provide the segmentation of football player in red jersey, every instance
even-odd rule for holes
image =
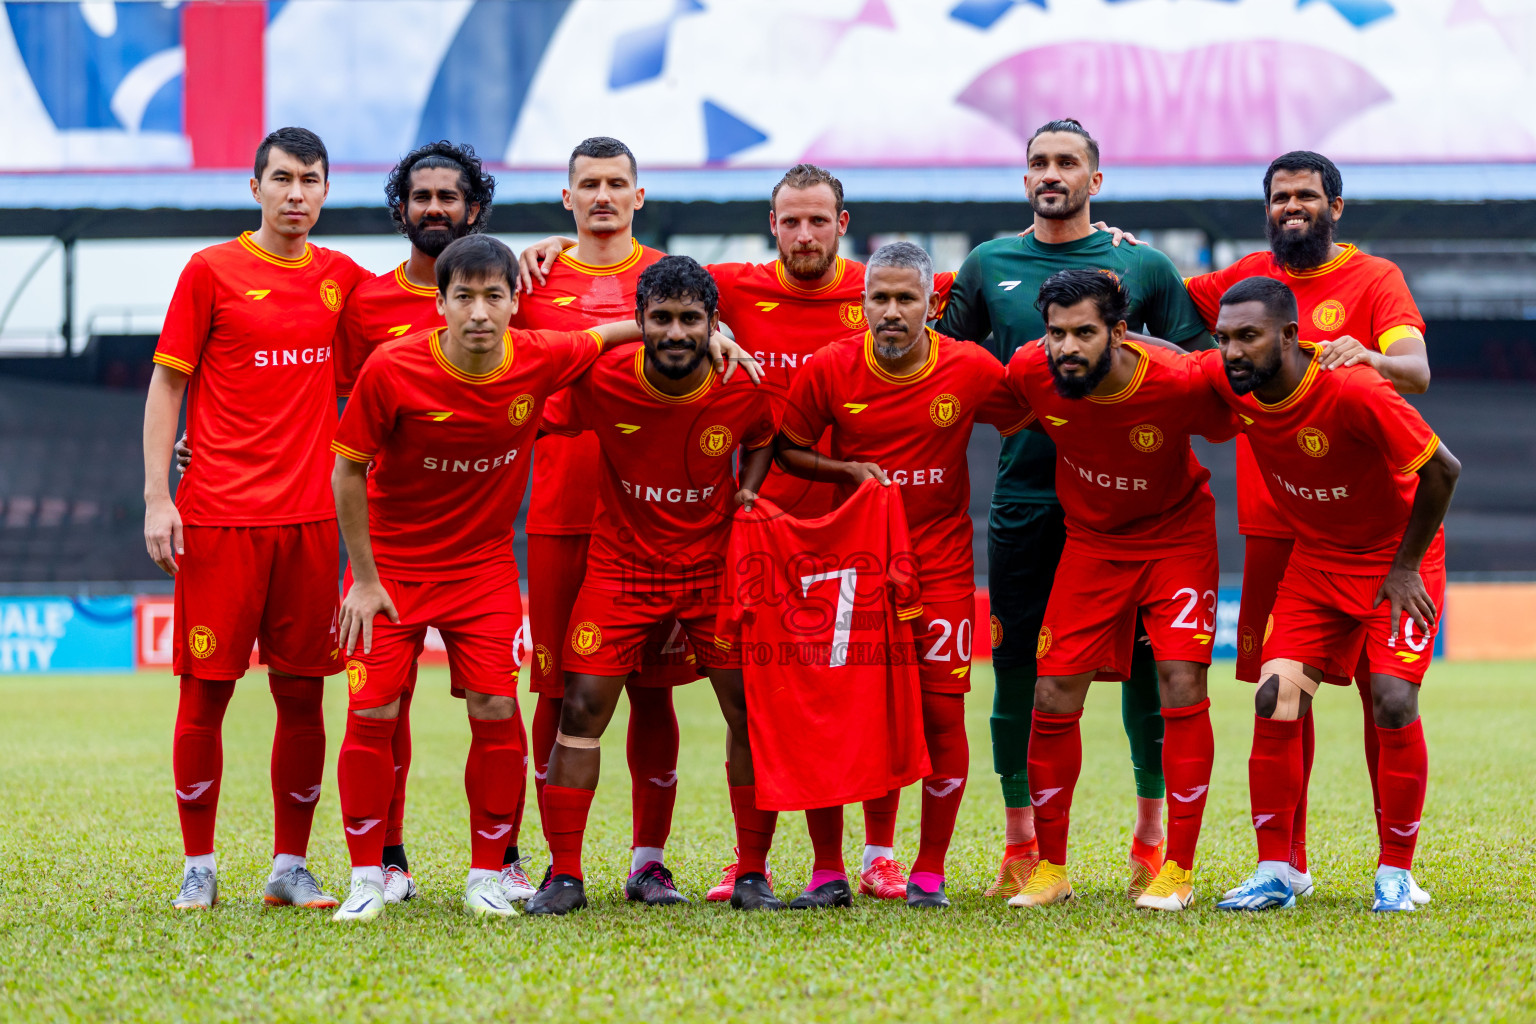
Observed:
[[[731,903],[740,909],[782,909],[766,881],[766,860],[777,815],[756,808],[739,652],[723,651],[713,642],[734,505],[751,503],[771,461],[774,417],[768,395],[743,381],[728,386],[705,360],[705,347],[717,320],[717,290],[709,274],[688,257],[672,256],[647,267],[636,284],[636,314],[645,343],[612,348],[545,416],[547,428],[571,434],[588,428],[597,435],[601,454],[595,465],[599,480],[598,511],[585,576],[566,631],[566,694],[543,797],[544,826],[552,853],[551,874],[526,907],[529,914],[561,915],[586,906],[580,849],[600,767],[600,740],[630,673],[638,667],[657,627],[674,618],[681,624],[715,689],[729,729],[727,770],[742,868]],[[739,484],[731,465],[738,448],[742,452]]]
[[[1342,179],[1336,165],[1320,154],[1298,150],[1276,158],[1265,173],[1266,232],[1271,248],[1245,256],[1224,269],[1187,280],[1187,287],[1208,327],[1214,327],[1222,293],[1237,282],[1252,275],[1270,276],[1287,284],[1298,298],[1301,340],[1327,343],[1318,360],[1323,370],[1358,364],[1371,366],[1402,394],[1423,393],[1430,383],[1423,320],[1400,270],[1391,262],[1335,241],[1337,224],[1343,212]],[[1237,441],[1239,527],[1246,544],[1238,638],[1237,678],[1258,683],[1265,627],[1294,544],[1294,531],[1279,513],[1255,465],[1246,434]],[[1343,682],[1353,669],[1362,704],[1366,756],[1380,831],[1380,802],[1377,781],[1378,746],[1371,708],[1368,666],[1340,665],[1329,671],[1331,680]],[[1310,776],[1314,738],[1311,713],[1304,718],[1305,773],[1294,831],[1292,884],[1298,896],[1313,890],[1305,852],[1306,778]],[[1413,884],[1416,900],[1428,903],[1429,895]]]
[[[1300,341],[1297,298],[1286,284],[1266,275],[1243,280],[1223,294],[1215,331],[1220,351],[1200,354],[1201,366],[1216,392],[1238,412],[1265,483],[1296,539],[1270,618],[1272,631],[1265,641],[1249,771],[1259,862],[1255,873],[1217,906],[1224,909],[1253,910],[1295,905],[1289,862],[1295,811],[1303,785],[1303,718],[1331,666],[1366,663],[1370,676],[1371,712],[1379,739],[1380,848],[1373,910],[1412,911],[1416,906],[1409,878],[1427,787],[1427,755],[1418,706],[1419,689],[1432,658],[1445,584],[1443,522],[1461,466],[1417,412],[1375,370],[1362,365],[1323,367],[1327,347]]]
[[[516,700],[515,638],[522,617],[507,509],[519,506],[544,400],[592,367],[605,342],[633,339],[638,332],[629,321],[582,332],[533,332],[508,330],[517,301],[514,255],[497,239],[469,236],[448,246],[437,261],[438,307],[448,326],[387,343],[367,361],[333,440],[336,506],[352,559],[340,624],[350,693],[348,723],[338,767],[343,815],[353,866],[352,888],[335,921],[374,920],[385,908],[382,825],[394,793],[393,737],[428,626],[438,627],[448,648],[453,688],[465,694],[472,736],[465,773],[473,851],[464,902],[476,916],[515,916],[514,895],[504,888],[499,873],[526,779],[526,742]]]
[[[1181,911],[1194,901],[1193,866],[1214,756],[1206,682],[1214,638],[1219,569],[1209,472],[1194,458],[1188,439],[1197,433],[1219,443],[1235,435],[1237,418],[1211,390],[1197,364],[1181,353],[1125,341],[1130,296],[1116,274],[1084,268],[1060,271],[1043,281],[1036,302],[1046,323],[1045,344],[1019,347],[1009,362],[1008,385],[1055,447],[1055,487],[1065,513],[1066,539],[1037,643],[1039,671],[1028,757],[1028,772],[1041,858],[1010,906],[1040,906],[1066,902],[1073,894],[1066,866],[1070,809],[1082,762],[1080,721],[1090,684],[1095,678],[1124,679],[1129,675],[1137,629],[1145,628],[1155,658],[1164,731],[1161,757],[1169,794],[1167,852],[1157,876],[1129,891],[1139,908]]]
[[[816,353],[835,341],[862,339],[866,329],[863,302],[865,265],[841,256],[838,249],[850,223],[842,183],[825,168],[803,163],[789,169],[771,191],[768,228],[776,240],[778,259],[764,264],[731,263],[707,265],[719,288],[721,320],[765,368],[772,371],[765,380],[780,409],[796,378]],[[907,880],[893,853],[899,798],[898,792],[864,803],[866,836],[861,873],[861,890],[882,898],[905,899]],[[774,468],[763,486],[763,495],[797,518],[816,518],[835,506],[833,486],[798,478]],[[573,240],[553,237],[526,249],[520,258],[524,288],[542,285],[552,263]],[[729,900],[738,868],[733,862],[724,868],[721,879],[706,895],[709,901]],[[933,276],[938,311],[942,312],[955,275],[947,272]],[[817,821],[815,812],[809,825],[813,832],[830,835],[833,820]]]
[[[556,255],[542,287],[524,296],[513,324],[528,329],[575,329],[634,316],[636,283],[640,274],[664,254],[639,244],[633,237],[633,215],[645,202],[632,152],[618,139],[596,137],[583,140],[571,153],[563,202],[576,219],[578,238]],[[530,626],[533,640],[532,688],[539,696],[532,727],[532,750],[536,787],[542,794],[560,717],[564,686],[564,633],[585,573],[594,517],[589,475],[598,458],[598,443],[591,433],[570,437],[546,434],[535,444],[532,490],[526,526],[528,537]],[[670,687],[698,679],[692,664],[681,656],[659,665],[659,650],[672,647],[687,651],[673,624],[626,687],[631,707],[626,748],[632,783],[632,848],[627,897],[649,904],[680,900],[663,861],[677,793],[678,728]]]
[[[274,863],[263,899],[270,905],[335,906],[305,867],[308,839],[323,777],[325,736],[321,702],[324,676],[340,670],[336,630],[338,550],[335,510],[328,493],[328,442],[336,421],[331,353],[336,324],[346,297],[368,274],[348,257],[307,242],[328,192],[328,158],[322,140],[303,128],[283,128],[268,135],[257,149],[251,191],[262,210],[259,229],[195,254],[181,275],[160,337],[145,412],[145,538],[150,557],[175,579],[174,671],[182,682],[173,745],[173,771],[186,861],[177,908],[209,908],[217,899],[214,831],[222,771],[221,724],[228,702],[258,640],[278,712],[271,771],[275,814]],[[186,399],[190,439],[200,453],[171,500],[167,479],[183,395]]]
[[[993,423],[1006,435],[1024,428],[1028,417],[1004,387],[1004,367],[982,347],[939,336],[926,326],[941,300],[933,288],[932,261],[918,245],[898,241],[872,254],[864,276],[864,313],[870,327],[861,338],[839,341],[825,348],[798,377],[787,401],[778,444],[780,465],[795,475],[836,484],[836,498],[846,498],[867,477],[899,484],[916,555],[924,609],[913,628],[919,662],[922,723],[932,769],[924,780],[920,845],[904,895],[909,907],[945,907],[944,862],[968,774],[969,754],[964,725],[964,694],[970,690],[970,663],[974,632],[974,581],[967,446],[975,422]],[[795,907],[847,906],[852,902],[841,853],[842,809],[834,806],[808,814],[816,859],[812,879]],[[830,431],[830,457],[816,450],[816,441]],[[867,875],[860,887],[871,896],[870,887]]]

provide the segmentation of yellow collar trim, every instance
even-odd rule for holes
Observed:
[[[406,263],[402,262],[395,270],[394,275],[396,282],[400,288],[410,294],[426,297],[434,297],[438,294],[436,287],[424,287],[411,282],[406,273]]]
[[[503,335],[504,354],[501,363],[494,369],[482,374],[469,374],[455,366],[447,357],[441,347],[441,337],[447,328],[438,328],[430,333],[430,348],[434,359],[442,369],[455,379],[472,384],[482,384],[492,382],[502,376],[513,363],[513,343],[510,330]]]
[[[645,351],[643,344],[635,352],[634,371],[636,379],[649,397],[666,404],[680,405],[696,401],[709,391],[715,382],[716,375],[712,367],[704,381],[692,391],[684,395],[678,396],[670,395],[655,388],[646,378],[644,372]]]
[[[288,269],[297,269],[306,266],[313,261],[314,254],[313,246],[306,242],[305,253],[302,257],[295,259],[284,258],[270,252],[253,241],[254,231],[245,231],[238,238],[239,243],[248,251],[259,258],[277,266]]]
[[[1254,396],[1255,403],[1262,409],[1269,412],[1279,412],[1294,406],[1304,398],[1317,378],[1319,371],[1319,363],[1317,357],[1316,346],[1308,343],[1301,343],[1304,347],[1312,350],[1312,358],[1301,382],[1291,394],[1276,404],[1268,404]]]
[[[1301,271],[1295,271],[1285,268],[1287,274],[1293,278],[1306,279],[1322,276],[1338,268],[1359,252],[1358,247],[1353,244],[1346,244],[1338,256],[1315,268]]]
[[[1090,394],[1086,396],[1089,401],[1101,404],[1117,404],[1131,397],[1143,382],[1148,372],[1151,359],[1143,348],[1137,343],[1127,341],[1122,344],[1139,354],[1139,362],[1129,383],[1119,391],[1109,396],[1099,397]]]
[[[896,375],[884,370],[875,354],[872,332],[866,329],[864,340],[864,350],[866,365],[878,378],[886,382],[901,385],[911,384],[922,380],[932,373],[938,362],[939,336],[930,328],[925,328],[929,347],[927,359],[919,368],[906,375]]]
[[[638,263],[643,253],[643,247],[632,237],[631,242],[632,246],[630,254],[626,258],[615,264],[603,266],[582,262],[574,256],[575,246],[563,250],[559,257],[561,262],[582,273],[594,276],[609,276],[624,272]]]
[[[773,265],[777,279],[781,285],[788,290],[805,295],[814,295],[823,293],[836,288],[840,285],[845,275],[847,267],[847,261],[839,256],[836,264],[837,268],[833,280],[827,284],[816,288],[807,288],[798,284],[787,275],[782,259],[775,260]]]

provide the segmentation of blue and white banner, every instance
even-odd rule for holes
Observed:
[[[83,599],[58,597],[0,598],[0,674],[133,670],[135,659],[134,596],[125,595]]]

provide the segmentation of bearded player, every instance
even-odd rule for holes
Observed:
[[[633,239],[633,216],[645,203],[633,153],[618,139],[596,137],[583,140],[571,153],[562,201],[575,218],[578,237],[554,256],[543,285],[525,295],[513,323],[526,329],[575,329],[634,316],[636,283],[640,274],[664,255]],[[535,446],[532,491],[527,519],[530,617],[533,644],[532,689],[539,697],[531,730],[536,790],[542,794],[561,713],[564,686],[565,630],[584,576],[595,518],[590,479],[599,457],[596,437],[586,432],[573,438],[546,433]],[[697,679],[693,666],[678,657],[658,665],[656,646],[683,648],[674,626],[664,627],[645,665],[625,687],[631,706],[626,751],[631,776],[633,830],[627,897],[653,905],[682,901],[663,859],[677,793],[678,728],[670,687]]]
[[[769,229],[777,245],[778,259],[763,264],[729,263],[706,266],[720,289],[720,316],[738,341],[772,372],[766,382],[780,409],[796,378],[817,353],[833,342],[862,339],[866,329],[863,302],[865,266],[839,255],[840,241],[850,227],[842,183],[825,168],[801,163],[785,173],[770,195]],[[894,840],[900,792],[864,802],[866,832],[859,891],[884,899],[905,899],[907,890],[906,869],[894,858]],[[813,518],[831,511],[836,502],[834,485],[800,479],[774,468],[763,486],[762,494],[795,518]],[[526,249],[520,260],[525,288],[543,282],[548,267],[573,240],[553,238]],[[808,812],[807,824],[818,849],[841,843],[843,817],[839,808]],[[723,902],[731,897],[738,868],[735,861],[724,868],[720,882],[709,890],[706,900]],[[935,274],[936,309],[941,310],[954,278],[952,273]]]
[[[1427,752],[1417,703],[1445,599],[1443,523],[1461,466],[1417,412],[1373,369],[1363,365],[1323,367],[1327,347],[1301,342],[1296,297],[1284,283],[1267,276],[1244,279],[1223,293],[1216,328],[1220,353],[1202,353],[1201,366],[1219,395],[1239,414],[1264,482],[1296,539],[1271,615],[1272,630],[1264,643],[1249,773],[1259,864],[1253,875],[1217,906],[1223,909],[1254,910],[1295,905],[1290,863],[1295,815],[1303,784],[1303,719],[1331,666],[1366,662],[1370,676],[1371,712],[1379,741],[1380,844],[1373,910],[1414,911],[1410,876],[1427,786]]]
[[[223,765],[221,728],[229,701],[258,641],[277,711],[271,767],[275,822],[273,867],[263,895],[267,905],[336,906],[306,869],[307,846],[324,770],[323,676],[340,671],[336,637],[338,550],[335,510],[327,495],[328,443],[336,421],[330,345],[343,302],[368,273],[344,255],[307,242],[328,192],[328,157],[321,139],[303,128],[283,128],[268,135],[257,149],[250,191],[262,209],[259,229],[195,254],[181,274],[157,347],[144,417],[145,537],[150,558],[175,579],[174,670],[181,680],[172,754],[177,805],[186,859],[177,909],[211,908],[218,898],[214,836]],[[184,395],[191,440],[200,453],[171,500],[167,477]]]
[[[622,323],[584,332],[524,332],[507,328],[517,304],[514,255],[497,239],[470,236],[448,245],[437,262],[438,309],[447,326],[388,343],[368,359],[333,440],[336,507],[350,555],[349,584],[340,619],[350,698],[347,730],[338,766],[342,811],[353,868],[351,892],[333,919],[340,922],[373,920],[385,910],[382,828],[394,790],[393,737],[428,627],[437,627],[448,650],[452,686],[465,694],[471,737],[464,778],[470,808],[471,860],[464,900],[475,916],[515,916],[517,912],[500,879],[503,851],[525,788],[526,743],[518,709],[515,639],[522,617],[507,509],[519,506],[544,399],[589,369],[605,343],[634,337],[634,325]]]
[[[1298,150],[1274,159],[1264,177],[1268,251],[1252,253],[1219,271],[1190,279],[1186,284],[1207,325],[1214,326],[1224,290],[1252,275],[1270,276],[1287,284],[1298,298],[1300,338],[1325,344],[1318,357],[1322,370],[1360,364],[1373,368],[1401,394],[1423,393],[1430,383],[1423,320],[1399,269],[1392,262],[1335,242],[1336,227],[1344,207],[1341,176],[1335,164],[1320,154]],[[1258,683],[1265,627],[1295,541],[1293,529],[1280,514],[1255,465],[1246,434],[1238,439],[1237,466],[1239,528],[1245,537],[1243,589],[1238,629],[1237,678]],[[1311,893],[1313,885],[1305,853],[1306,792],[1315,745],[1311,711],[1303,717],[1304,779],[1293,832],[1292,885],[1298,896]],[[1382,824],[1378,779],[1378,745],[1371,706],[1369,665],[1339,665],[1328,674],[1336,680],[1347,679],[1353,669],[1362,704],[1365,748],[1379,832]],[[1415,900],[1426,904],[1431,897],[1412,882]]]
[[[1045,345],[1020,347],[1009,362],[1008,385],[1056,448],[1056,490],[1065,511],[1067,536],[1037,644],[1038,678],[1028,768],[1041,859],[1011,906],[1039,906],[1066,902],[1073,894],[1067,868],[1069,813],[1082,762],[1080,721],[1090,684],[1097,675],[1120,680],[1128,676],[1139,616],[1156,658],[1164,732],[1162,766],[1170,794],[1167,853],[1159,873],[1136,899],[1137,907],[1180,912],[1194,902],[1193,866],[1212,769],[1213,745],[1206,680],[1214,637],[1219,566],[1209,473],[1193,456],[1189,438],[1197,433],[1219,443],[1235,435],[1236,417],[1212,392],[1195,362],[1182,355],[1125,341],[1128,294],[1117,278],[1102,271],[1075,268],[1048,277],[1036,299],[1046,322]]]
[[[1096,231],[1090,221],[1089,200],[1102,186],[1098,144],[1080,124],[1070,118],[1044,124],[1029,141],[1025,185],[1033,216],[1033,232],[983,243],[965,259],[938,329],[943,334],[980,343],[992,335],[1001,360],[1045,334],[1045,324],[1034,304],[1043,281],[1058,271],[1073,268],[1113,271],[1129,295],[1128,324],[1187,348],[1208,347],[1208,335],[1170,259],[1148,245],[1119,246],[1113,231]],[[1066,537],[1064,514],[1055,489],[1055,455],[1048,436],[1029,430],[1004,440],[989,521],[988,558],[993,618],[991,628],[996,687],[991,721],[994,768],[1001,778],[1005,809],[1005,850],[990,895],[1015,896],[1039,858],[1027,774],[1036,674],[1035,646]],[[1137,796],[1137,814],[1129,859],[1132,897],[1157,875],[1162,865],[1164,796],[1160,747],[1163,729],[1153,651],[1137,642],[1129,680],[1122,687],[1122,718],[1130,744]]]
[[[870,328],[861,339],[840,341],[822,350],[791,388],[778,443],[780,465],[797,476],[837,484],[837,497],[846,498],[867,478],[899,483],[917,562],[924,609],[914,625],[920,679],[922,726],[932,768],[923,783],[920,845],[904,895],[911,907],[945,907],[945,859],[968,774],[969,754],[964,725],[964,694],[970,690],[970,663],[974,630],[974,578],[966,448],[975,422],[993,423],[1006,435],[1023,428],[1028,418],[1006,392],[1003,367],[981,347],[943,338],[925,326],[939,304],[928,254],[910,242],[887,244],[871,256],[865,272],[863,308]],[[847,906],[852,900],[841,857],[841,807],[814,812],[834,825],[825,836],[812,828],[815,862],[811,882],[793,907]],[[830,430],[830,458],[816,450],[816,441]]]
[[[704,356],[717,320],[717,292],[712,278],[688,257],[670,256],[645,269],[637,283],[635,314],[644,336],[644,345],[623,345],[605,353],[560,409],[546,412],[547,428],[569,432],[591,428],[598,440],[599,511],[584,578],[566,633],[566,694],[543,797],[545,829],[552,853],[551,875],[526,907],[529,914],[562,915],[587,906],[580,850],[600,767],[600,739],[630,673],[638,667],[656,627],[674,618],[681,624],[715,690],[729,730],[727,771],[742,867],[731,902],[738,909],[783,909],[766,880],[766,860],[777,816],[756,806],[739,651],[722,651],[713,641],[721,594],[734,505],[750,503],[767,472],[772,455],[774,414],[767,394],[742,381],[725,385]],[[739,484],[732,463],[739,448],[741,463]]]

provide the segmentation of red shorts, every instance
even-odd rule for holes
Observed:
[[[914,638],[917,648],[920,688],[927,692],[950,693],[967,693],[971,688],[970,672],[974,633],[975,599],[974,593],[963,598],[939,602],[924,600],[922,616],[912,621]]]
[[[1410,617],[1403,612],[1401,633],[1394,642],[1389,602],[1372,607],[1384,576],[1362,576],[1333,573],[1297,564],[1293,559],[1280,586],[1271,617],[1272,627],[1264,646],[1264,659],[1291,659],[1329,671],[1341,666],[1367,665],[1371,673],[1389,675],[1420,685],[1432,659],[1435,635],[1440,627],[1438,617],[1429,635],[1420,633]],[[1443,564],[1421,570],[1425,586],[1440,615],[1444,611],[1445,575]]]
[[[337,634],[339,542],[335,520],[299,524],[252,527],[189,526],[184,528],[184,552],[175,578],[173,672],[213,680],[237,680],[248,670],[253,645],[259,641],[260,662],[280,672],[301,677],[325,676],[341,671]]]
[[[1188,661],[1209,666],[1215,633],[1219,564],[1214,544],[1206,551],[1133,561],[1108,560],[1084,551],[1069,538],[1056,572],[1037,645],[1038,674],[1042,676],[1071,676],[1094,670],[1102,679],[1129,679],[1138,609],[1157,661]]]
[[[394,624],[381,616],[374,619],[372,649],[364,654],[360,645],[346,658],[350,710],[388,705],[414,685],[414,665],[422,650],[428,626],[438,628],[447,651],[452,691],[457,695],[465,691],[516,697],[519,667],[515,656],[515,637],[521,625],[522,613],[516,571],[508,569],[466,579],[432,582],[380,580],[396,606],[400,621]],[[344,586],[351,588],[350,568]]]
[[[600,676],[627,675],[645,663],[648,650],[657,650],[671,638],[676,620],[702,667],[740,668],[740,649],[723,651],[714,642],[718,610],[724,600],[719,587],[681,591],[622,592],[605,590],[584,585],[578,594],[567,630],[563,655],[565,671]],[[666,646],[679,648],[665,657],[673,660],[667,671],[678,672],[677,664],[688,667],[689,679],[698,677],[685,657],[682,644],[674,642]]]
[[[528,555],[529,622],[532,639],[531,691],[554,698],[564,696],[565,631],[585,576],[590,534],[552,535],[531,534],[527,536]],[[645,649],[641,667],[629,682],[640,686],[671,687],[697,680],[696,662],[675,619],[659,633],[656,642]]]

